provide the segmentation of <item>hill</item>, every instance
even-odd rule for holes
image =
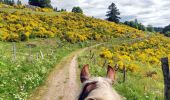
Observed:
[[[113,37],[120,37],[124,36],[128,34],[129,38],[144,37],[146,33],[122,24],[117,24],[106,21],[103,20],[90,17],[86,17],[85,15],[72,13],[64,12],[60,13],[54,12],[46,12],[46,13],[34,11],[30,12],[30,10],[28,9],[19,9],[19,10],[15,8],[3,8],[0,13],[0,17],[1,39],[3,41],[22,41],[37,37],[43,38],[54,37],[59,37],[60,39],[64,39],[70,42],[74,43],[78,41],[93,40],[91,39],[98,40],[107,40]]]
[[[24,6],[8,6],[0,4],[0,65],[1,69],[0,74],[0,99],[27,99],[34,90],[39,86],[43,84],[47,76],[55,66],[55,64],[59,63],[61,59],[75,50],[95,44],[103,43],[103,45],[86,51],[78,59],[80,67],[84,64],[88,63],[91,66],[90,71],[96,76],[104,76],[105,72],[103,71],[108,63],[113,66],[117,63],[119,67],[117,81],[113,87],[123,96],[129,100],[139,99],[140,100],[151,100],[156,99],[161,100],[163,97],[163,79],[160,64],[160,58],[163,57],[170,56],[170,39],[158,33],[150,33],[138,30],[122,24],[116,24],[116,23],[90,17],[80,14],[65,12],[55,12],[51,9],[32,8],[28,8]],[[126,67],[127,79],[125,83],[121,81],[123,67]]]

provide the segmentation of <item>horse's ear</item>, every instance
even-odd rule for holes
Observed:
[[[89,69],[89,65],[87,64],[85,65],[84,65],[81,71],[80,78],[80,79],[83,84],[84,81],[88,80],[90,76]]]
[[[107,78],[111,79],[113,82],[115,79],[115,70],[109,65],[108,64],[107,73]]]

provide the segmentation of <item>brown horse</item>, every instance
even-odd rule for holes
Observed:
[[[89,68],[89,66],[88,65],[84,65],[84,66],[81,72],[80,78],[82,83],[83,83],[83,87],[78,99],[79,100],[122,100],[120,95],[112,88],[112,83],[114,82],[115,78],[115,73],[116,71],[110,66],[108,66],[107,72],[107,76],[106,78],[100,77],[90,77]]]

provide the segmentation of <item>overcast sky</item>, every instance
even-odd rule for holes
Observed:
[[[112,3],[112,2],[116,4],[121,14],[120,17],[122,18],[121,21],[130,20],[134,20],[136,17],[140,23],[141,22],[145,25],[152,24],[150,25],[157,26],[165,26],[169,24],[170,24],[170,0],[51,0],[53,8],[54,7],[56,7],[60,9],[63,8],[69,10],[67,11],[71,11],[72,7],[75,6],[80,6],[83,10],[85,15],[92,16],[104,19],[107,11],[108,6]],[[22,0],[25,2],[27,2],[27,0]]]

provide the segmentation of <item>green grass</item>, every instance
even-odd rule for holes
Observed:
[[[66,56],[72,52],[76,50],[93,44],[94,43],[88,42],[79,43],[71,44],[67,42],[62,42],[54,38],[50,38],[52,39],[37,39],[31,40],[27,42],[20,42],[16,43],[16,60],[14,60],[12,46],[13,48],[13,43],[7,42],[0,42],[0,93],[0,100],[12,100],[27,99],[31,92],[37,88],[35,87],[37,87],[44,83],[44,81],[48,74],[62,58]],[[31,44],[35,46],[31,48],[26,45]],[[44,59],[42,57],[40,53],[40,51],[43,53]]]
[[[127,81],[123,82],[123,74],[121,70],[119,70],[116,74],[116,81],[113,86],[118,92],[118,93],[124,97],[128,100],[163,100],[163,92],[164,94],[163,85],[164,87],[163,80],[162,71],[160,66],[153,66],[149,67],[146,64],[136,61],[136,64],[142,66],[141,70],[136,72],[132,72],[128,71],[126,75],[126,80]],[[107,65],[103,66],[104,64],[104,59],[99,56],[101,46],[102,47],[108,47],[121,44],[122,43],[127,43],[131,41],[129,40],[123,40],[123,41],[120,38],[114,39],[110,42],[106,43],[103,45],[93,49],[87,51],[83,53],[78,57],[79,66],[81,69],[84,64],[89,64],[90,66],[90,71],[93,77],[94,76],[100,76],[105,77],[106,75],[106,73]],[[149,71],[156,71],[157,74],[157,78],[147,77],[146,76],[146,72],[148,72]],[[92,56],[93,54],[93,58]]]

